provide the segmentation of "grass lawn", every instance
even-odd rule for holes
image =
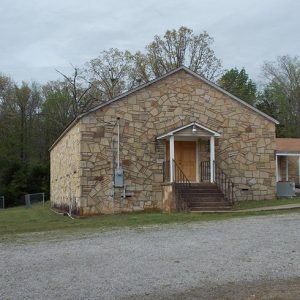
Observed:
[[[47,202],[45,208],[40,204],[33,205],[32,208],[18,207],[0,210],[0,242],[7,239],[4,237],[12,236],[16,234],[35,232],[42,232],[46,234],[52,231],[58,231],[62,233],[67,233],[83,232],[87,230],[99,231],[109,229],[128,227],[136,227],[145,225],[156,224],[184,223],[193,222],[212,221],[223,220],[238,217],[242,217],[273,214],[280,214],[290,212],[300,212],[300,209],[289,211],[265,212],[250,212],[226,213],[222,214],[218,213],[199,213],[195,214],[185,213],[174,213],[170,214],[155,212],[157,213],[138,213],[111,215],[103,215],[86,218],[79,218],[73,220],[67,216],[59,215],[49,209],[49,205]]]
[[[271,206],[275,206],[289,204],[300,204],[300,197],[297,197],[293,198],[284,198],[272,200],[268,200],[248,201],[243,201],[235,203],[234,208],[234,210],[248,209],[255,208]]]

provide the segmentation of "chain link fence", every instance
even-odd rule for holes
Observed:
[[[35,193],[31,194],[27,194],[24,196],[26,208],[30,208],[32,204],[40,202],[43,203],[43,207],[45,204],[45,197],[44,193]]]

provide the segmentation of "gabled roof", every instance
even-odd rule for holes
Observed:
[[[244,101],[228,92],[216,84],[209,80],[208,80],[184,66],[182,66],[167,72],[167,73],[148,82],[121,94],[118,96],[106,102],[99,105],[98,105],[90,110],[78,116],[79,119],[84,116],[99,109],[119,100],[150,85],[155,83],[179,71],[183,70],[189,74],[199,79],[209,85],[213,87],[224,94],[225,94],[234,100],[249,108],[262,116],[275,123],[276,124],[280,124],[277,120],[266,114],[261,111],[253,106]]]
[[[203,129],[203,130],[208,132],[211,136],[219,137],[220,135],[219,133],[208,128],[195,122],[193,122],[186,125],[182,126],[164,134],[157,137],[157,139],[162,139],[173,135],[187,128],[194,126],[200,128],[198,129]]]
[[[233,95],[214,83],[208,80],[201,76],[184,66],[182,66],[167,72],[167,73],[148,82],[132,89],[119,95],[104,103],[98,105],[88,111],[77,116],[67,127],[49,149],[50,152],[53,148],[66,133],[83,117],[91,113],[109,105],[130,95],[163,79],[173,74],[182,70],[204,82],[222,93],[228,96],[232,99],[247,107],[253,111],[267,119],[276,124],[280,124],[277,120],[266,114],[261,111],[253,106]]]

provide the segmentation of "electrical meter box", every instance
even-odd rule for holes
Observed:
[[[117,187],[123,187],[124,185],[124,179],[123,168],[120,167],[115,169],[114,178],[114,186]]]

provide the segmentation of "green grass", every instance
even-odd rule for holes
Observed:
[[[169,214],[156,212],[154,213],[138,213],[111,215],[103,215],[86,218],[79,218],[73,220],[67,216],[59,215],[49,209],[49,203],[44,207],[39,204],[35,204],[32,208],[18,207],[6,209],[0,211],[0,241],[6,240],[8,236],[13,236],[17,234],[39,232],[46,234],[57,230],[59,234],[91,231],[95,232],[110,229],[126,227],[137,227],[146,225],[157,224],[186,223],[195,222],[224,220],[236,217],[246,217],[250,216],[274,214],[286,213],[288,211],[266,212],[259,212],[217,213],[201,213],[197,214],[183,213],[175,213]],[[300,208],[291,212],[300,212]]]
[[[235,203],[234,208],[234,210],[248,209],[255,208],[266,207],[271,206],[275,206],[289,204],[300,204],[300,197],[296,197],[294,198],[284,198],[272,200],[268,200],[248,201],[243,201]]]

